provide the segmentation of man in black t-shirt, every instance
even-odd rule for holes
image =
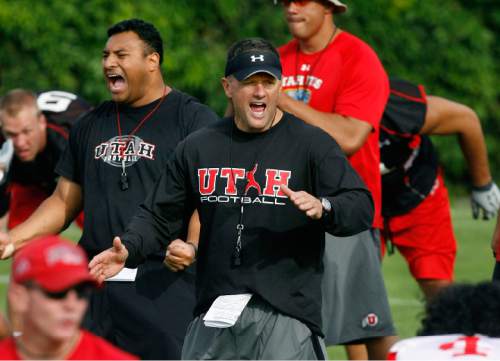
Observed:
[[[62,229],[82,208],[86,214],[82,236],[79,243],[91,257],[109,247],[113,236],[121,233],[160,175],[178,142],[195,130],[217,120],[217,116],[207,107],[199,103],[193,98],[166,85],[161,72],[163,49],[161,36],[153,25],[137,19],[121,21],[108,29],[108,39],[103,52],[103,71],[112,99],[101,104],[83,118],[71,130],[68,146],[55,170],[60,176],[55,192],[38,208],[33,217],[10,232],[10,242],[17,248],[34,236]],[[194,306],[194,275],[192,271],[173,273],[163,265],[165,249],[159,249],[138,268],[130,268],[108,282],[102,292],[93,295],[84,325],[96,334],[103,336],[123,349],[144,359],[179,359],[182,343]],[[191,214],[180,214],[179,225],[181,230],[175,237],[185,237],[187,220]],[[190,255],[194,254],[194,247],[179,241],[179,247]]]
[[[326,133],[277,108],[281,82],[281,64],[276,49],[264,39],[244,39],[230,47],[222,86],[234,109],[234,116],[193,133],[176,148],[174,157],[125,232],[113,240],[113,247],[94,257],[90,264],[91,272],[102,280],[121,270],[126,262],[128,267],[139,264],[166,245],[180,233],[182,215],[197,209],[201,224],[197,269],[197,302],[194,319],[185,338],[182,355],[184,359],[320,359],[325,357],[321,319],[321,280],[323,272],[324,231],[343,237],[368,229],[373,220],[373,201],[363,182],[352,168],[336,142]]]

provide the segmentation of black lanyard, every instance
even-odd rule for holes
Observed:
[[[232,263],[234,267],[240,267],[242,260],[242,254],[241,256],[242,245],[243,231],[245,228],[243,221],[244,219],[244,212],[245,204],[242,199],[247,195],[248,191],[247,187],[249,183],[249,173],[254,173],[258,170],[258,165],[257,161],[261,153],[266,150],[272,143],[276,130],[275,128],[273,131],[274,132],[265,146],[260,148],[260,150],[256,153],[255,157],[253,170],[247,172],[245,168],[245,175],[246,183],[245,181],[244,191],[241,193],[240,202],[241,203],[240,208],[239,220],[236,226],[236,239],[235,246],[232,257]],[[230,162],[231,176],[235,183],[236,190],[237,189],[236,185],[236,177],[234,176],[232,164],[232,149],[234,126],[234,119],[231,127],[230,146],[229,152],[230,156]],[[270,131],[274,125],[276,114],[269,129]]]

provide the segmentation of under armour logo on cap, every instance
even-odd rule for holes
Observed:
[[[239,54],[227,61],[225,72],[225,77],[232,75],[240,81],[244,80],[257,73],[266,73],[279,80],[281,79],[282,71],[279,55],[271,51],[255,51],[246,51]]]
[[[258,56],[254,55],[251,55],[251,60],[252,62],[256,62],[257,60],[261,60],[259,61],[264,62],[264,55],[262,54]]]

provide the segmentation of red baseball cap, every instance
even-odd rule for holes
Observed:
[[[52,292],[59,292],[81,283],[87,282],[99,287],[99,285],[95,278],[90,274],[88,266],[88,260],[86,255],[82,248],[75,244],[64,240],[57,236],[47,236],[29,242],[26,246],[19,250],[15,255],[12,267],[13,280],[18,283],[23,283],[29,281],[33,281],[45,290]]]

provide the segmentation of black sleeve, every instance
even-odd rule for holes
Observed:
[[[185,137],[195,131],[206,126],[215,123],[221,119],[207,106],[203,104],[196,102],[192,97],[185,105],[183,108],[183,114],[182,115],[185,120],[184,127]]]
[[[146,257],[159,251],[164,250],[170,241],[176,238],[181,234],[184,224],[185,215],[193,209],[189,207],[187,176],[185,172],[186,167],[184,162],[185,142],[181,142],[176,148],[174,156],[168,163],[160,178],[156,183],[153,189],[130,222],[121,238],[129,253],[127,261],[127,267],[135,267],[144,261]]]
[[[315,142],[314,156],[316,160],[316,187],[318,196],[327,198],[330,202],[332,206],[332,210],[328,216],[323,220],[326,231],[336,236],[347,236],[359,233],[370,228],[373,222],[374,210],[373,200],[370,193],[361,178],[352,167],[336,142],[326,134]]]

